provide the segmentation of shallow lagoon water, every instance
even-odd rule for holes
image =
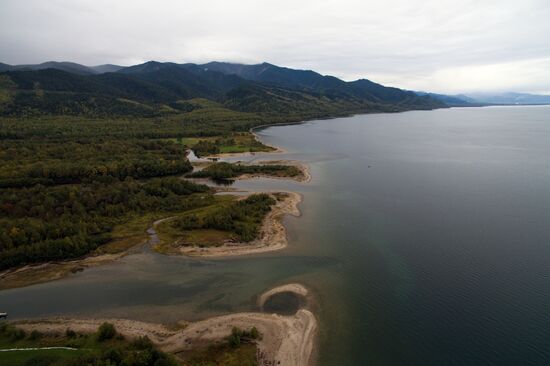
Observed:
[[[86,316],[117,316],[156,321],[190,320],[223,313],[256,309],[255,297],[273,286],[297,280],[312,288],[320,307],[320,365],[548,365],[550,358],[550,133],[550,107],[490,107],[368,115],[265,128],[257,133],[264,142],[282,147],[288,152],[266,157],[272,159],[299,159],[310,165],[313,181],[308,184],[265,179],[235,182],[234,188],[252,190],[290,190],[303,193],[302,218],[286,218],[290,247],[282,251],[264,255],[223,260],[203,260],[164,256],[148,252],[129,256],[116,263],[90,269],[61,281],[0,292],[0,310],[9,312],[11,318],[68,314]],[[263,153],[237,160],[266,159]]]

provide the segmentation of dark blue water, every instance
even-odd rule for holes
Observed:
[[[341,263],[340,275],[345,289],[344,307],[352,319],[347,326],[350,361],[326,353],[322,359],[328,364],[421,365],[550,365],[550,107],[503,107],[499,108],[459,109],[389,115],[367,115],[333,121],[321,121],[298,126],[273,128],[264,133],[291,147],[298,146],[301,153],[325,156],[327,160],[314,164],[317,181],[314,220],[330,238],[330,248]]]
[[[183,318],[196,318],[233,311],[254,310],[254,297],[271,286],[297,280],[312,288],[318,300],[321,324],[319,364],[332,365],[550,365],[550,107],[492,107],[368,115],[267,128],[258,133],[265,142],[285,148],[289,152],[275,159],[300,159],[309,163],[313,178],[310,184],[289,183],[278,180],[258,180],[237,182],[234,187],[254,190],[281,189],[298,191],[303,194],[302,217],[286,219],[290,244],[289,249],[267,255],[215,261],[168,257],[147,253],[130,256],[118,263],[87,270],[63,281],[0,292],[0,307],[19,317],[62,314],[122,316],[150,320],[172,321]],[[249,159],[266,159],[259,155]]]

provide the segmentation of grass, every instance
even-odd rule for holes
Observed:
[[[233,233],[225,231],[210,229],[202,229],[183,231],[172,225],[172,220],[168,220],[158,225],[156,229],[160,242],[154,249],[160,253],[169,254],[177,253],[177,247],[184,245],[194,245],[206,247],[211,246],[218,246],[226,241],[234,238]],[[203,217],[219,209],[224,206],[228,205],[237,198],[231,195],[214,195],[215,204],[172,215],[177,218],[187,215],[196,215],[199,217]]]
[[[218,344],[191,351],[178,355],[184,359],[182,366],[254,366],[258,365],[256,357],[256,345],[251,343],[245,343],[235,347],[230,346],[226,344]]]
[[[203,247],[214,246],[218,246],[227,241],[237,239],[232,233],[220,230],[210,229],[199,229],[197,230],[192,230],[186,233],[182,238],[182,244],[186,245]]]
[[[194,177],[217,179],[233,179],[244,175],[282,177],[294,177],[301,176],[302,174],[301,170],[295,166],[289,165],[274,164],[256,165],[251,165],[233,164],[225,162],[220,162],[218,163],[214,163],[199,171],[194,172],[188,175]]]
[[[25,332],[16,326],[8,324],[0,324],[0,349],[25,348],[64,347],[76,348],[76,350],[51,350],[45,349],[10,351],[0,352],[0,365],[48,366],[83,365],[98,366],[123,364],[130,365],[152,366],[158,364],[158,360],[162,361],[160,365],[174,366],[178,365],[172,357],[157,350],[148,338],[140,338],[133,340],[128,340],[123,336],[117,333],[115,328],[112,324],[104,323],[99,327],[97,332],[90,334],[79,334],[75,332],[68,332],[59,334],[47,333],[42,333],[35,330],[31,332]]]
[[[269,152],[275,150],[274,148],[263,144],[259,141],[256,138],[252,133],[246,132],[241,133],[234,133],[223,136],[195,137],[173,138],[169,140],[182,144],[190,148],[192,148],[201,141],[207,141],[215,144],[221,153],[232,153],[255,152]]]
[[[57,362],[61,360],[68,360],[73,359],[87,351],[79,350],[65,350],[55,349],[53,350],[32,350],[0,352],[0,365],[13,366],[24,366],[29,364],[35,360],[40,360],[40,362],[47,362],[44,360],[50,360],[53,362]],[[40,365],[45,364],[36,362],[32,364]]]
[[[116,254],[127,250],[148,240],[148,235],[146,231],[154,221],[171,215],[171,213],[154,212],[141,215],[136,215],[127,222],[115,226],[112,232],[112,236],[113,240],[97,249],[96,254]]]

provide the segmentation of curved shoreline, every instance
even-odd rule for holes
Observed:
[[[310,309],[301,308],[293,315],[284,315],[255,312],[237,313],[219,316],[191,323],[182,321],[173,326],[123,319],[75,319],[59,318],[13,322],[17,326],[29,331],[38,330],[45,333],[52,332],[63,333],[69,328],[78,332],[88,333],[95,332],[99,326],[106,321],[113,323],[119,332],[130,338],[147,336],[164,351],[176,354],[202,344],[206,341],[214,341],[222,339],[230,334],[233,327],[244,329],[257,328],[262,335],[262,339],[257,341],[259,365],[308,366],[315,364],[316,341],[318,329],[317,319]],[[180,249],[181,253],[188,256],[220,258],[264,253],[283,249],[288,246],[285,227],[282,222],[284,216],[289,215],[297,217],[301,215],[298,205],[302,200],[302,195],[295,192],[280,192],[288,196],[278,201],[263,221],[259,238],[250,243],[227,244],[220,247],[206,248],[189,247]],[[42,279],[33,283],[45,282],[67,277],[75,267],[82,268],[112,262],[130,253],[131,249],[117,254],[88,257],[79,260],[35,266],[38,272],[45,270],[54,274],[51,278]],[[310,296],[308,290],[302,285],[294,283],[276,287],[265,292],[259,296],[258,303],[261,307],[269,297],[282,292],[292,292],[304,297]],[[287,160],[261,162],[265,164],[285,163],[297,166],[301,171],[303,176],[297,179],[292,177],[267,177],[274,179],[293,179],[299,182],[308,182],[312,179],[308,167],[302,162]],[[154,228],[159,224],[174,217],[168,217],[156,221],[146,230],[150,238],[143,243],[150,243],[159,239]],[[236,154],[223,154],[223,156],[243,156],[251,153],[238,153]],[[253,179],[263,176],[245,176],[237,179]],[[283,153],[284,149],[276,148],[271,153]],[[0,273],[0,279],[4,280],[6,273]],[[11,286],[15,287],[26,286],[30,283]],[[55,266],[63,266],[64,270],[60,270]],[[251,130],[257,140],[259,137]],[[22,268],[14,272],[26,269]]]
[[[306,298],[309,296],[309,292],[307,288],[302,285],[298,283],[292,283],[288,284],[282,285],[271,289],[261,294],[258,298],[257,304],[260,308],[264,306],[265,302],[272,296],[277,294],[286,292],[290,292],[303,297]]]
[[[175,216],[171,216],[154,221],[146,231],[149,237],[141,242],[119,253],[90,255],[86,257],[67,261],[49,262],[33,265],[28,265],[12,270],[7,270],[0,273],[0,290],[16,288],[53,281],[65,278],[72,274],[80,272],[86,269],[110,263],[118,260],[139,250],[145,246],[151,246],[158,243],[159,239],[155,230],[158,225],[165,221],[171,220]]]
[[[11,323],[28,332],[36,330],[46,334],[64,334],[67,329],[82,333],[94,333],[103,322],[110,322],[115,326],[118,332],[131,339],[146,336],[162,350],[176,355],[180,352],[186,351],[209,342],[219,341],[230,335],[233,327],[244,329],[250,329],[255,326],[262,335],[261,339],[256,341],[258,361],[260,365],[266,364],[286,366],[305,366],[312,365],[315,359],[314,350],[318,327],[317,321],[313,313],[305,308],[301,308],[293,315],[282,315],[257,312],[245,312],[218,316],[195,322],[189,322],[181,321],[171,326],[126,319],[106,319],[54,318],[19,321]],[[277,287],[266,292],[262,296],[266,299],[276,293],[288,291],[296,291],[303,296],[308,296],[308,291],[304,286],[295,283]]]
[[[254,179],[264,178],[283,180],[292,180],[301,183],[309,183],[311,180],[311,175],[309,169],[307,165],[301,162],[293,160],[263,160],[255,163],[255,164],[260,165],[286,165],[295,167],[300,170],[300,175],[292,177],[293,176],[276,176],[265,174],[244,174],[236,178],[239,180]]]
[[[261,228],[259,238],[249,243],[244,243],[226,244],[216,247],[207,247],[203,248],[186,246],[179,248],[180,253],[187,256],[196,257],[227,257],[244,255],[257,254],[284,249],[289,245],[286,236],[286,230],[282,222],[284,215],[291,215],[297,217],[301,215],[298,205],[302,200],[302,196],[294,192],[280,192],[289,195],[284,200],[278,201],[269,213],[265,217]]]

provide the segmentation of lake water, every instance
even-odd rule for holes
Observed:
[[[489,107],[365,115],[262,129],[258,134],[264,142],[285,148],[288,152],[269,159],[299,159],[310,165],[313,180],[308,185],[267,179],[237,182],[234,187],[252,190],[281,189],[303,193],[302,217],[285,219],[290,245],[286,250],[265,255],[224,260],[202,260],[164,256],[148,252],[128,256],[119,262],[90,269],[60,281],[0,292],[0,310],[9,312],[11,318],[67,314],[86,316],[119,316],[156,321],[200,318],[234,311],[255,310],[255,296],[276,285],[298,280],[312,289],[318,299],[321,324],[319,365],[550,365],[550,107]],[[266,159],[263,154],[245,159]]]

